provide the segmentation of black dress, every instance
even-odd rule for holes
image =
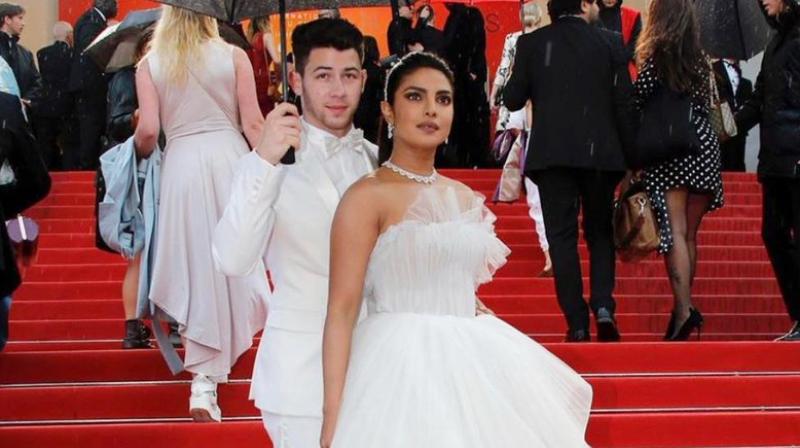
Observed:
[[[710,70],[706,69],[707,61],[698,61],[698,69],[705,73],[702,84],[693,86],[691,94],[692,102],[692,114],[691,118],[701,143],[701,149],[698,154],[677,158],[645,170],[644,179],[646,189],[652,203],[660,229],[661,239],[658,252],[664,254],[672,248],[673,238],[666,205],[665,194],[667,190],[684,187],[694,194],[708,194],[713,196],[709,206],[709,211],[722,207],[724,202],[721,173],[721,158],[718,139],[708,119],[710,99]],[[634,86],[635,90],[634,103],[637,111],[641,110],[660,84],[659,74],[650,59],[643,65]]]

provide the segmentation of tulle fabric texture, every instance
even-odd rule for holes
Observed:
[[[370,260],[365,287],[368,317],[356,327],[342,405],[333,444],[335,448],[415,447],[420,448],[479,448],[584,447],[592,393],[590,386],[572,369],[533,340],[492,315],[475,317],[475,288],[491,280],[494,272],[504,264],[510,251],[494,234],[494,217],[483,204],[483,198],[461,188],[422,187],[403,220],[380,236]]]

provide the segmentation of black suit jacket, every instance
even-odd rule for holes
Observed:
[[[591,25],[579,17],[564,17],[549,25],[519,38],[511,77],[503,92],[505,105],[511,110],[521,109],[530,99],[534,107],[534,118],[525,167],[525,172],[557,167],[595,169],[605,171],[623,171],[626,167],[623,150],[623,143],[627,146],[633,137],[629,106],[632,90],[625,52],[620,35]]]
[[[133,125],[133,117],[134,113],[138,107],[138,101],[135,82],[136,70],[132,67],[127,67],[117,72],[113,75],[109,84],[107,108],[107,134],[113,143],[122,143],[134,134],[135,129]]]
[[[72,107],[72,99],[68,89],[73,55],[71,47],[65,42],[58,41],[51,45],[41,49],[36,53],[43,82],[43,86],[40,105],[35,111],[37,115],[46,117],[57,118],[68,114]]]
[[[46,196],[50,188],[50,177],[39,152],[35,148],[35,141],[22,114],[20,99],[12,94],[0,93],[0,117],[5,125],[0,128],[0,164],[7,160],[14,171],[16,179],[13,183],[0,186],[0,296],[10,295],[21,282],[15,259],[6,230],[5,221],[22,212]]]
[[[76,22],[74,33],[75,41],[69,87],[69,91],[79,91],[94,92],[105,97],[106,87],[106,81],[103,73],[97,65],[93,62],[89,56],[82,54],[88,46],[106,27],[106,21],[94,8],[90,8]]]
[[[36,67],[33,55],[28,49],[18,43],[19,37],[12,37],[3,32],[0,32],[0,57],[3,57],[11,68],[14,74],[18,84],[22,98],[30,100],[34,105],[40,100],[41,92],[41,81],[40,74]]]

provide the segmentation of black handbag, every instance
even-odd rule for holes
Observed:
[[[674,91],[661,84],[640,112],[635,144],[634,168],[645,168],[654,166],[666,161],[677,158],[700,153],[701,143],[691,118],[693,113],[690,95]]]

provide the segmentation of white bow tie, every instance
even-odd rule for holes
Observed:
[[[363,138],[363,131],[359,129],[354,129],[345,136],[341,138],[336,138],[332,136],[326,136],[324,139],[324,151],[326,158],[330,158],[339,151],[346,148],[351,149],[359,153],[363,152],[362,142]]]

